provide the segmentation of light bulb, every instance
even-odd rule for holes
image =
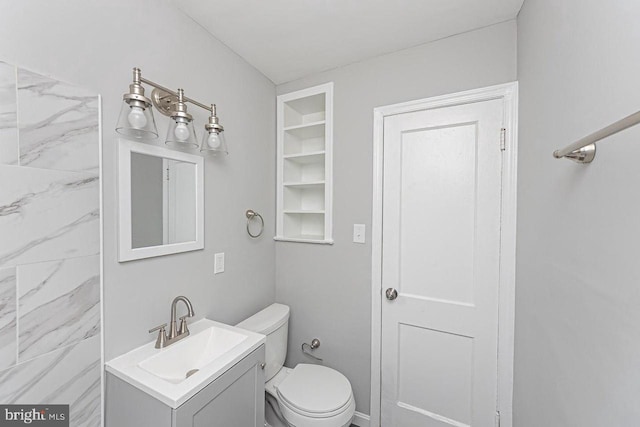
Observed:
[[[219,149],[221,145],[221,141],[218,132],[211,132],[208,137],[207,139],[207,143],[208,147],[215,150]]]
[[[132,106],[130,111],[127,117],[130,124],[133,128],[140,129],[144,128],[147,124],[147,119],[142,108],[136,106]]]
[[[175,128],[174,130],[174,134],[178,141],[182,142],[186,141],[189,137],[189,130],[186,124],[184,123],[178,123]]]

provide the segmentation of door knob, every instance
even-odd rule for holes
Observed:
[[[397,298],[398,294],[397,290],[393,288],[388,288],[385,293],[388,300],[394,300]]]

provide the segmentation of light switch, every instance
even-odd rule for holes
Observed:
[[[365,242],[365,224],[354,224],[353,229],[353,242],[355,243],[359,243],[364,244]]]
[[[214,274],[224,273],[225,254],[223,253],[216,253],[214,256]]]

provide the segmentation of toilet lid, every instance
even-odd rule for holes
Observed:
[[[321,414],[335,411],[345,406],[349,401],[352,394],[351,384],[345,376],[336,370],[318,365],[298,364],[278,387],[278,394],[292,407],[305,412],[317,414]]]

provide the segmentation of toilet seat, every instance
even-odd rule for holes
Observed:
[[[351,425],[355,412],[355,400],[352,398],[340,413],[329,416],[319,417],[315,414],[317,416],[309,416],[302,414],[298,411],[294,411],[286,404],[280,401],[280,409],[284,418],[290,426],[301,427],[347,427]]]
[[[352,396],[351,384],[345,376],[336,370],[318,365],[298,364],[277,387],[277,392],[282,401],[291,409],[302,414],[313,417],[325,417],[342,412]]]
[[[337,410],[327,413],[310,412],[300,408],[294,406],[284,400],[279,400],[280,404],[284,406],[291,411],[301,416],[308,418],[329,418],[334,417],[339,415],[347,410],[351,402],[349,399],[342,407]]]
[[[302,427],[340,427],[349,425],[355,412],[355,403],[350,382],[343,374],[330,368],[318,365],[299,364],[293,369],[284,368],[270,381],[266,385],[267,391],[278,400],[282,414],[290,425]]]

